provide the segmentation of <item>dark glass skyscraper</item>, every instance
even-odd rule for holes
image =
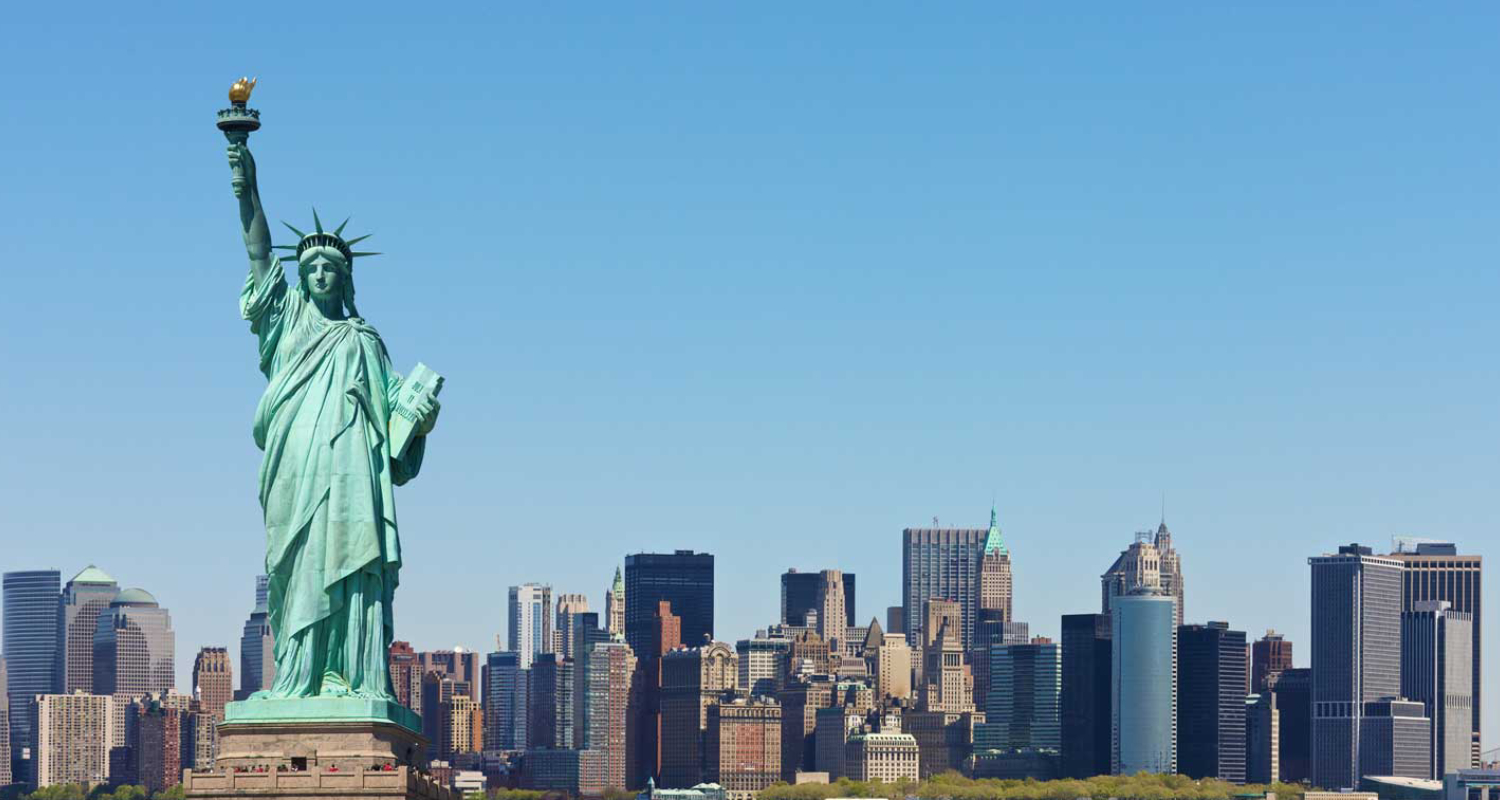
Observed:
[[[254,692],[270,688],[274,681],[275,668],[274,655],[274,640],[268,617],[268,579],[265,574],[256,577],[255,606],[243,626],[240,644],[240,678],[241,688],[236,695],[236,699],[244,699]],[[419,707],[419,702],[408,700]]]
[[[517,750],[525,748],[527,741],[527,715],[529,670],[521,668],[520,654],[512,651],[501,651],[489,653],[483,670],[484,750]]]
[[[1111,721],[1112,623],[1110,614],[1073,614],[1062,616],[1062,686],[1061,690],[1062,772],[1066,777],[1081,778],[1110,774]]]
[[[1178,693],[1177,706],[1178,772],[1194,778],[1216,778],[1235,783],[1244,783],[1246,771],[1245,709],[1246,636],[1243,631],[1231,631],[1225,622],[1211,622],[1206,625],[1183,625],[1178,630]]]
[[[1307,668],[1284,669],[1271,685],[1280,719],[1279,738],[1279,762],[1280,780],[1289,783],[1300,783],[1310,780],[1311,736],[1311,670]]]
[[[818,603],[821,572],[801,572],[791,569],[781,575],[781,624],[802,625],[807,611],[820,610]],[[856,582],[854,573],[843,572],[842,576],[846,625],[852,627],[856,625],[855,593]]]
[[[714,615],[714,558],[712,554],[680,550],[670,554],[641,553],[625,556],[626,638],[632,649],[642,660],[660,655],[653,650],[654,622],[661,600],[671,603],[671,613],[681,621],[681,642],[689,646],[698,646],[712,638]]]
[[[1311,575],[1312,726],[1311,781],[1317,787],[1332,790],[1358,787],[1361,774],[1361,725],[1366,704],[1400,695],[1400,620],[1402,597],[1403,563],[1397,558],[1373,555],[1370,548],[1353,544],[1339,547],[1337,554],[1310,557]]]
[[[60,572],[56,570],[6,572],[3,577],[3,652],[7,662],[11,741],[14,779],[19,782],[30,778],[23,762],[24,751],[34,746],[32,739],[31,700],[35,695],[54,693],[58,690],[58,625],[61,590]]]

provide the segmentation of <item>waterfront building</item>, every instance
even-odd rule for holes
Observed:
[[[1233,783],[1245,783],[1245,712],[1246,636],[1244,632],[1230,630],[1227,622],[1210,622],[1205,625],[1183,625],[1178,628],[1177,772],[1197,779],[1216,778]]]
[[[1403,561],[1391,557],[1373,556],[1370,548],[1354,544],[1339,547],[1337,553],[1309,558],[1311,573],[1312,724],[1311,783],[1329,790],[1358,788],[1362,773],[1364,738],[1362,731],[1366,705],[1400,695],[1401,616]]]
[[[1112,603],[1112,710],[1111,773],[1127,776],[1142,771],[1153,773],[1175,773],[1177,769],[1177,652],[1174,598],[1145,585],[1126,595],[1114,597]]]
[[[1110,773],[1111,767],[1112,618],[1103,614],[1062,615],[1060,720],[1061,732],[1061,772],[1063,776],[1080,779]]]

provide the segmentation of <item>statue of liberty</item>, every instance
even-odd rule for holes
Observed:
[[[250,699],[338,696],[394,700],[386,658],[393,636],[392,601],[402,563],[392,488],[416,477],[422,464],[427,434],[434,428],[440,406],[429,394],[413,407],[416,436],[399,456],[389,431],[403,377],[395,373],[378,331],[358,315],[352,269],[356,257],[372,255],[351,249],[361,238],[343,239],[344,224],[327,231],[314,210],[313,231],[305,233],[289,226],[300,239],[286,249],[295,253],[297,281],[289,286],[281,258],[275,255],[258,191],[255,163],[244,138],[231,136],[228,150],[250,267],[240,298],[241,312],[257,339],[260,369],[269,381],[254,416],[254,440],[265,453],[258,478],[266,529],[269,618],[274,634],[275,684]]]

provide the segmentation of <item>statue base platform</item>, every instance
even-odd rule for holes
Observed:
[[[248,700],[227,705],[225,721],[218,726],[218,756],[211,770],[185,770],[183,785],[188,799],[294,798],[305,800],[459,800],[456,792],[435,782],[427,772],[426,741],[418,732],[420,719],[408,709],[392,702],[346,697]]]

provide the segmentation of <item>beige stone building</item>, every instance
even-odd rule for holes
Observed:
[[[877,694],[884,698],[906,699],[912,695],[912,668],[913,654],[904,635],[886,633],[877,649],[875,658]]]
[[[34,706],[36,749],[33,754],[33,785],[37,787],[71,783],[96,784],[108,780],[109,752],[115,744],[112,717],[114,713],[114,697],[80,693],[36,696]]]
[[[728,800],[747,800],[781,779],[781,749],[782,711],[778,704],[762,701],[737,699],[731,702],[718,703],[708,708],[705,736],[705,780],[723,786]]]
[[[225,705],[233,699],[233,678],[227,649],[220,647],[203,647],[196,656],[193,671],[193,690],[199,701],[202,713],[212,716],[215,720],[223,721]]]
[[[850,736],[845,746],[845,773],[851,780],[864,781],[879,781],[890,783],[906,780],[917,781],[920,777],[920,753],[916,739],[910,733],[860,733]]]
[[[1142,587],[1156,587],[1176,601],[1175,625],[1182,626],[1184,618],[1184,583],[1181,559],[1172,544],[1172,535],[1163,522],[1154,534],[1148,531],[1137,533],[1134,541],[1101,576],[1101,599],[1102,613],[1110,615],[1114,598],[1128,595],[1134,589]]]

